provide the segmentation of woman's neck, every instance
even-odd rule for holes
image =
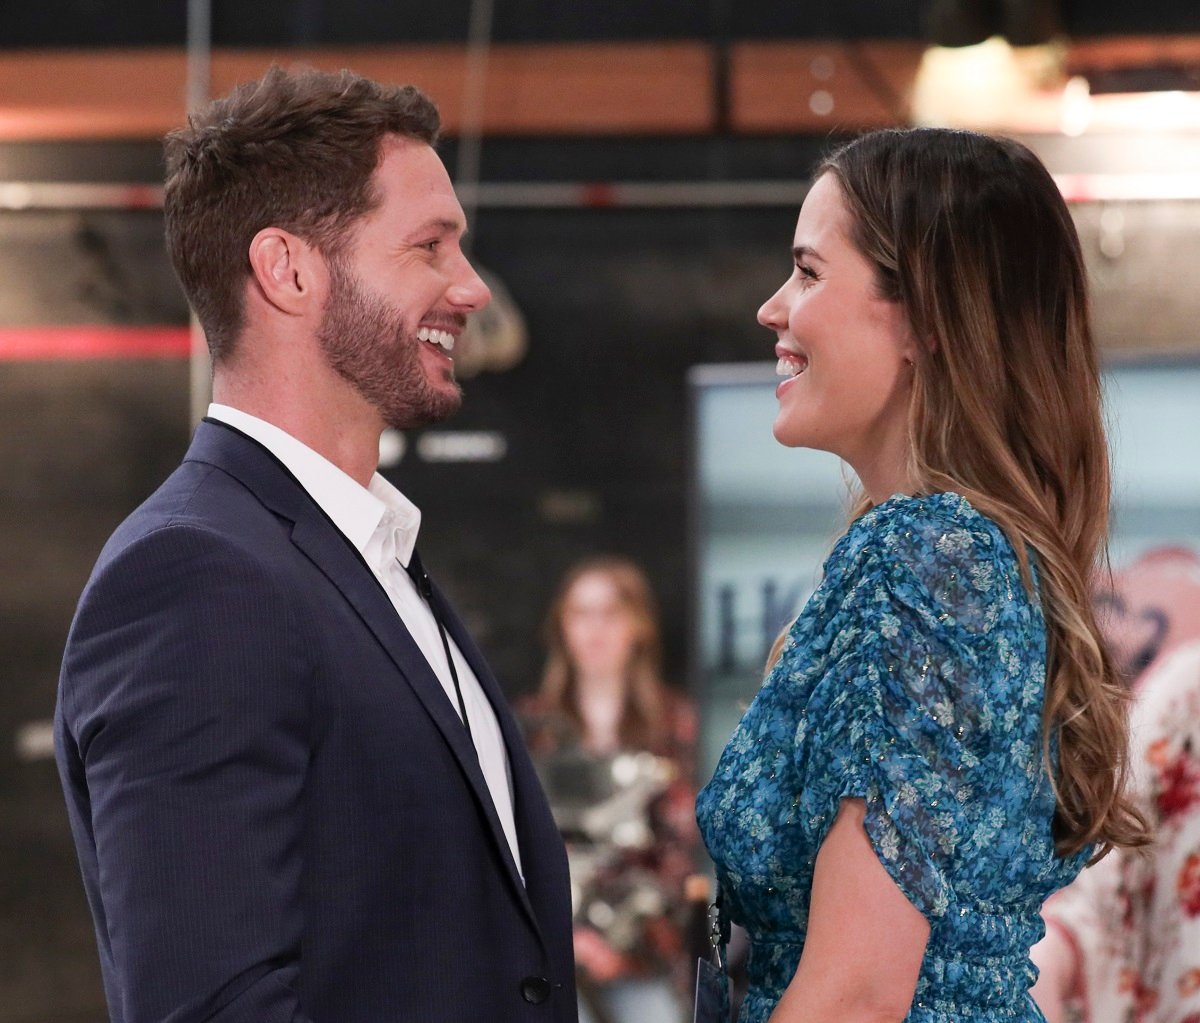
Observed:
[[[626,688],[624,679],[619,676],[603,675],[580,675],[577,680],[576,702],[582,723],[583,743],[585,747],[596,752],[608,752],[620,747],[620,727],[625,708]]]

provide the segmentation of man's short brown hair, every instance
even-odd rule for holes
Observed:
[[[288,230],[317,246],[328,256],[336,256],[348,226],[377,206],[379,199],[370,179],[379,161],[382,140],[390,134],[435,145],[440,124],[436,107],[414,86],[385,86],[347,71],[332,73],[309,70],[290,72],[274,66],[259,81],[243,84],[190,117],[187,126],[170,133],[165,139],[166,181],[164,206],[167,248],[177,275],[205,333],[214,362],[230,355],[244,321],[244,289],[250,270],[248,251],[253,237],[266,226]]]

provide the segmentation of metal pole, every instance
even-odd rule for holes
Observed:
[[[578,181],[532,181],[486,182],[456,189],[464,209],[521,210],[592,210],[795,208],[803,202],[810,184],[805,178],[787,180],[647,181],[582,182]],[[163,190],[159,186],[95,182],[0,181],[0,211],[55,210],[149,210],[161,208]],[[1200,200],[1200,173],[1167,171],[1146,173],[1056,173],[1052,176],[1069,203],[1192,201]]]
[[[211,84],[211,39],[212,23],[211,0],[188,0],[187,11],[187,106],[189,114],[203,106],[209,99]]]
[[[189,115],[208,103],[211,87],[211,47],[212,21],[211,0],[188,0],[187,15],[187,70],[186,101]],[[196,425],[206,413],[212,392],[211,361],[202,328],[193,313],[191,320],[191,346],[189,379],[191,424]]]
[[[468,28],[466,66],[456,172],[456,180],[468,225],[473,227],[481,170],[481,155],[487,71],[493,19],[493,0],[472,0]],[[469,244],[469,236],[464,241],[464,248]]]

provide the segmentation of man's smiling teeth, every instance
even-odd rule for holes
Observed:
[[[454,336],[450,332],[422,326],[417,333],[418,340],[429,342],[438,346],[448,353],[453,349],[455,342]]]
[[[782,377],[794,377],[804,372],[807,368],[808,360],[802,357],[798,358],[793,358],[785,356],[778,359],[776,370],[776,375]]]

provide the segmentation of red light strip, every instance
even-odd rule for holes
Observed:
[[[138,358],[186,358],[190,355],[191,337],[188,326],[112,326],[81,325],[65,326],[0,327],[0,361],[72,360]]]

